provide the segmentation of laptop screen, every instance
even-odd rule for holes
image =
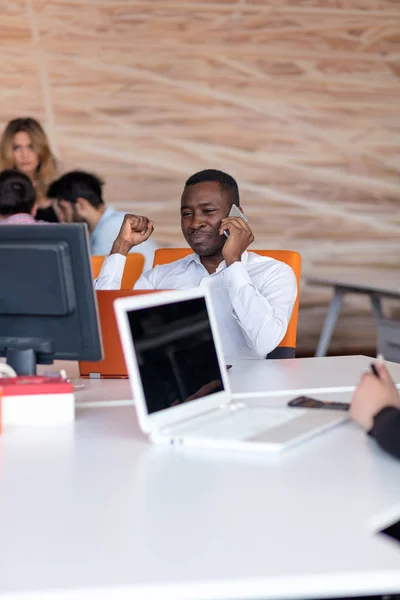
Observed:
[[[152,413],[206,396],[224,389],[205,300],[203,297],[127,311],[133,343],[139,367],[148,412]]]

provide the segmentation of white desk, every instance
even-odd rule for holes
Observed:
[[[246,396],[259,396],[264,398],[285,393],[290,390],[293,396],[308,393],[315,393],[332,390],[352,392],[357,385],[363,372],[368,369],[372,359],[365,356],[340,356],[335,357],[269,360],[238,360],[233,362],[232,368],[228,371],[232,390],[236,394]],[[133,404],[130,388],[128,380],[96,380],[84,379],[76,382],[83,388],[76,389],[76,402],[79,407],[85,404],[96,407],[100,404],[112,404],[116,403]],[[77,374],[75,363],[56,362],[52,369],[57,371],[64,367],[69,375]],[[400,383],[400,364],[387,363],[390,371],[396,382]]]
[[[232,391],[238,395],[267,397],[271,395],[284,394],[289,390],[296,395],[312,392],[326,391],[349,392],[353,391],[359,382],[361,375],[368,370],[373,359],[365,356],[357,355],[353,356],[340,356],[332,357],[253,361],[249,360],[242,360],[234,361],[229,372]],[[400,364],[387,362],[388,369],[396,382],[400,383]]]
[[[6,430],[0,438],[0,598],[77,599],[182,598],[316,598],[400,592],[400,545],[374,533],[389,511],[394,519],[400,515],[400,463],[385,454],[354,424],[348,423],[276,457],[215,453],[150,445],[138,430],[134,406],[78,409],[76,424],[71,428]],[[311,382],[311,374],[329,389],[335,375],[339,383],[353,385],[360,376],[350,370],[370,364],[367,357],[346,357],[343,364],[336,358],[275,362],[275,376],[265,360],[253,362],[253,383],[263,381],[267,365],[270,390],[283,381],[292,381],[295,387]],[[128,381],[92,381],[76,395],[78,401],[92,403],[118,396],[123,400]],[[293,395],[293,390],[286,395],[269,393],[269,406],[285,405]],[[250,361],[239,361],[230,371],[233,379],[249,372]],[[321,399],[349,400],[352,392],[319,392]],[[396,381],[400,383],[399,365],[389,365]]]
[[[400,463],[385,454],[353,424],[345,424],[277,458],[204,452],[150,445],[138,430],[133,406],[78,410],[75,426],[71,431],[59,429],[12,430],[0,436],[0,597],[15,600],[30,598],[70,600],[78,598],[123,600],[132,599],[309,598],[358,594],[392,593],[400,591],[400,545],[374,534],[372,527],[390,510],[399,515]],[[271,404],[285,404],[290,396],[270,398]],[[336,399],[346,399],[346,394],[336,394]]]
[[[374,313],[377,320],[383,317],[380,299],[384,297],[400,299],[400,271],[394,271],[358,268],[353,271],[345,270],[324,272],[315,270],[312,275],[306,277],[307,283],[315,286],[333,287],[334,292],[316,350],[316,357],[322,357],[326,355],[341,307],[343,298],[346,293],[361,294],[369,296]]]

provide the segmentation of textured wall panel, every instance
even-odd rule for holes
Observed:
[[[392,269],[395,278],[400,260],[399,159],[400,133],[400,3],[396,0],[327,0],[207,1],[127,0],[55,1],[28,0],[0,3],[0,114],[2,123],[13,117],[29,114],[43,120],[64,168],[80,167],[97,171],[107,179],[106,198],[120,208],[145,213],[154,218],[158,243],[182,245],[178,218],[179,198],[185,178],[197,170],[208,167],[223,168],[239,180],[243,204],[254,228],[257,247],[297,248],[303,255],[305,273],[317,267],[373,265]],[[349,298],[335,336],[333,349],[345,351],[374,345],[374,331],[366,302]],[[299,350],[310,351],[315,345],[329,293],[304,288],[299,333]]]

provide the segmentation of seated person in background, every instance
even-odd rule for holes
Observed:
[[[382,360],[378,360],[375,364],[379,377],[371,373],[365,373],[355,391],[350,409],[350,415],[356,421],[373,437],[382,448],[394,456],[400,459],[400,399],[398,391],[385,365]]]
[[[7,124],[0,141],[0,169],[15,169],[29,177],[35,189],[37,209],[36,214],[36,220],[52,222],[58,222],[58,217],[47,195],[48,186],[57,176],[57,162],[53,154],[46,134],[39,122],[32,117],[14,119]]]
[[[87,222],[90,234],[90,245],[92,255],[108,255],[121,227],[124,217],[124,213],[106,205],[102,197],[102,191],[103,181],[95,175],[82,171],[71,171],[61,177],[51,184],[48,191],[49,198],[57,199],[62,221],[69,223],[76,222]],[[140,253],[145,257],[145,270],[152,268],[156,244],[151,240],[147,240],[138,245],[132,246],[130,251]]]
[[[31,181],[27,175],[11,169],[6,169],[0,173],[0,224],[34,224],[39,222],[34,220],[37,209],[36,200],[36,193]]]
[[[284,337],[291,316],[297,293],[297,282],[293,271],[287,264],[246,251],[254,239],[250,226],[239,218],[227,218],[232,204],[240,205],[237,183],[231,176],[216,170],[205,170],[188,178],[181,199],[181,226],[184,237],[195,253],[169,264],[157,266],[140,277],[135,285],[135,289],[186,289],[202,285],[208,286],[212,296],[225,358],[263,358],[274,349]],[[119,234],[114,243],[110,256],[104,261],[102,269],[95,283],[96,289],[119,289],[126,255],[131,249],[153,233],[153,224],[145,217],[126,215]],[[224,234],[224,230],[229,232],[228,240]]]

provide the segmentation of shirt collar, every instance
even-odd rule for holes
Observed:
[[[187,255],[187,261],[185,267],[187,268],[190,263],[195,262],[203,266],[200,259],[200,256],[195,253],[194,253]],[[246,251],[242,253],[241,260],[242,265],[246,265],[248,261],[248,252]],[[226,264],[224,260],[218,265],[218,266],[215,272],[219,272],[224,269],[226,268]]]
[[[116,210],[113,207],[109,206],[108,205],[102,214],[93,231],[94,232],[96,228],[109,218]]]

